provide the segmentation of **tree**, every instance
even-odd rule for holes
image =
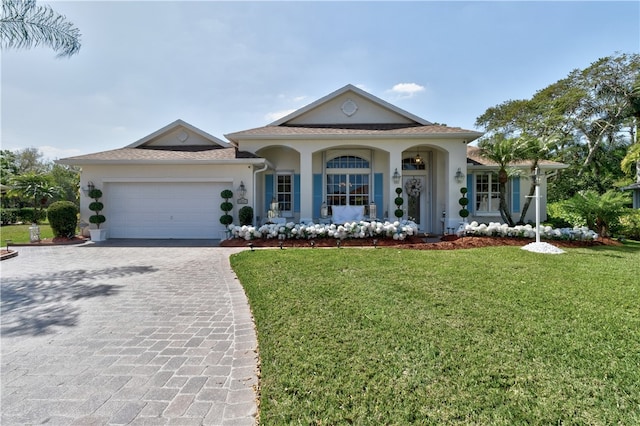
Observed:
[[[518,138],[507,138],[501,134],[494,134],[489,138],[481,140],[478,145],[482,156],[496,163],[499,168],[498,174],[499,192],[499,209],[502,219],[510,226],[516,226],[508,207],[506,195],[506,188],[509,177],[516,173],[515,169],[510,168],[511,164],[526,157],[526,145],[524,139]]]
[[[9,150],[0,150],[0,159],[1,173],[0,177],[2,185],[7,185],[10,179],[19,172],[19,168],[17,162],[15,153]]]
[[[11,181],[11,185],[10,194],[33,199],[34,215],[34,222],[37,222],[37,218],[41,215],[36,213],[39,207],[41,212],[48,199],[52,198],[58,194],[59,188],[53,185],[49,176],[32,173],[28,173],[14,177]]]
[[[35,0],[2,0],[2,15],[0,19],[0,48],[5,49],[9,48],[24,49],[45,45],[58,52],[57,57],[69,57],[79,52],[81,46],[80,39],[80,32],[72,23],[67,21],[65,16],[58,14],[49,6],[37,6]]]
[[[52,163],[43,161],[43,155],[37,148],[31,147],[15,151],[15,159],[18,169],[18,174],[33,173],[41,174],[50,171]]]
[[[66,165],[54,164],[49,174],[50,175],[54,185],[60,188],[60,192],[56,198],[56,200],[63,200],[70,201],[79,206],[80,169],[79,167]]]

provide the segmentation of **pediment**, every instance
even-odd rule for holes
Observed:
[[[176,121],[141,139],[126,147],[129,148],[147,148],[176,147],[216,147],[229,148],[229,144],[181,120]]]
[[[420,125],[430,125],[428,121],[407,112],[352,85],[348,85],[295,112],[269,125],[272,126],[304,126],[337,125],[385,124]]]

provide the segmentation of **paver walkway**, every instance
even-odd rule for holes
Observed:
[[[19,256],[1,262],[1,422],[2,426],[31,424],[66,425],[126,424],[131,425],[255,425],[257,412],[255,387],[258,383],[257,344],[253,322],[244,292],[229,266],[228,255],[239,250],[213,247],[135,247],[90,244],[80,246],[18,247]]]

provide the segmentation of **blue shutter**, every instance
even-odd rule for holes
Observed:
[[[511,188],[512,186],[512,213],[520,213],[520,177],[512,177]]]
[[[475,209],[474,193],[473,180],[473,174],[468,173],[470,174],[467,174],[467,197],[469,201],[467,207],[467,211],[468,209],[470,213],[473,213]]]
[[[321,174],[313,174],[313,217],[320,217],[320,211],[322,202],[322,198],[323,188],[322,189],[323,175]]]
[[[270,204],[273,197],[274,183],[274,175],[272,174],[266,174],[265,177],[265,212],[267,212],[270,208]]]
[[[384,187],[383,183],[384,181],[383,177],[383,173],[374,173],[374,201],[376,205],[378,218],[382,216],[383,210],[383,199]]]
[[[294,188],[293,187],[294,193],[294,212],[300,213],[300,174],[294,174],[294,180],[293,184]]]

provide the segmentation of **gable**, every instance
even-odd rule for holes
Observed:
[[[136,148],[161,149],[161,147],[171,147],[179,150],[181,146],[187,149],[200,147],[225,148],[230,147],[227,143],[181,120],[176,121],[141,139],[127,146],[127,148]]]
[[[351,85],[347,85],[317,101],[271,124],[270,126],[307,126],[328,125],[379,124],[426,125],[431,123],[425,120],[413,115]]]

